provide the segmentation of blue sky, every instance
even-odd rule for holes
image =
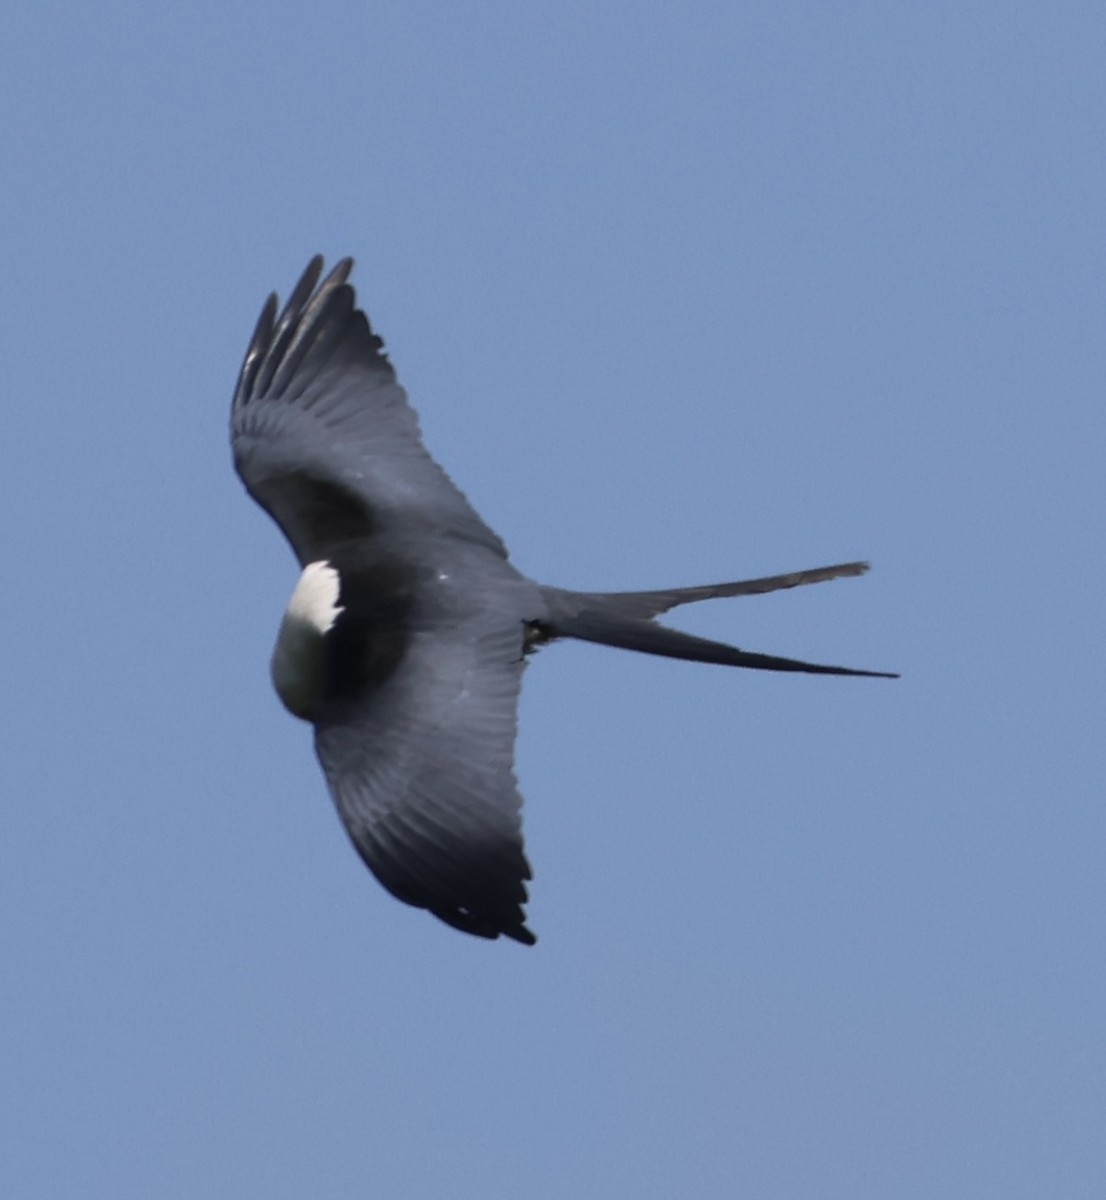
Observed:
[[[5,552],[0,839],[0,1193],[18,1198],[634,1198],[1099,1198],[1106,1193],[1106,820],[1103,813],[1104,249],[1106,16],[1087,5],[321,3],[11,5],[0,17],[0,201],[4,246],[0,535]],[[478,943],[390,900],[355,859],[328,801],[306,729],[283,714],[267,682],[268,652],[297,571],[281,537],[233,476],[226,437],[228,396],[259,306],[316,252],[357,257],[355,282],[421,414],[427,441],[530,575],[569,587],[669,587],[870,557],[868,578],[684,611],[683,627],[752,649],[903,672],[899,683],[727,672],[572,644],[543,651],[526,675],[519,747],[538,947]]]

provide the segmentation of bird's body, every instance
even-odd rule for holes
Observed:
[[[534,942],[523,913],[530,870],[521,845],[520,798],[512,767],[518,694],[527,653],[544,642],[570,637],[663,655],[740,666],[841,675],[882,675],[755,654],[669,629],[653,619],[676,605],[724,596],[755,594],[864,572],[866,564],[852,563],[737,583],[639,593],[582,593],[538,585],[513,568],[503,544],[424,449],[414,412],[346,280],[353,263],[344,259],[318,288],[322,261],[314,259],[278,318],[275,295],[262,313],[239,377],[231,421],[235,464],[247,488],[284,530],[303,568],[280,630],[272,664],[273,682],[288,711],[314,724],[317,751],[344,825],[366,864],[394,895],[473,935]]]

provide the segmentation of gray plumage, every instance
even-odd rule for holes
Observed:
[[[663,627],[654,618],[679,604],[760,593],[864,573],[866,563],[850,563],[747,581],[649,592],[583,593],[538,585],[512,567],[505,547],[422,445],[417,418],[347,280],[353,261],[344,258],[321,284],[322,259],[314,258],[278,316],[276,295],[266,303],[243,362],[232,405],[231,431],[235,465],[248,491],[279,525],[304,569],[274,652],[273,678],[288,709],[314,723],[317,752],[343,823],[363,860],[393,895],[468,933],[534,943],[523,911],[531,872],[522,847],[519,794],[513,768],[518,694],[527,653],[564,636],[693,661],[766,669],[840,675],[885,675],[752,653]]]

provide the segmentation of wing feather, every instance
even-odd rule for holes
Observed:
[[[484,623],[414,633],[397,668],[380,686],[353,703],[322,712],[316,722],[316,748],[343,823],[360,854],[382,884],[401,900],[428,910],[454,926],[487,938],[504,935],[528,944],[535,940],[525,924],[526,882],[531,876],[521,835],[521,800],[512,766],[522,668],[522,623]]]
[[[337,541],[375,532],[412,532],[458,536],[480,544],[506,558],[505,547],[423,445],[417,417],[385,353],[382,341],[373,331],[347,280],[353,261],[344,258],[320,285],[322,258],[314,258],[278,315],[275,295],[265,303],[244,360],[232,403],[231,434],[236,469],[251,495],[278,522],[303,564],[323,558]]]

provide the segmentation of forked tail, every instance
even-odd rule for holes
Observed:
[[[677,606],[712,599],[758,594],[844,577],[861,575],[869,568],[867,563],[855,562],[757,579],[669,590],[614,593],[581,593],[552,588],[542,588],[550,607],[550,621],[542,623],[537,632],[540,640],[566,637],[683,660],[767,670],[850,676],[898,678],[897,673],[870,671],[814,663],[746,651],[659,625],[653,618]]]

